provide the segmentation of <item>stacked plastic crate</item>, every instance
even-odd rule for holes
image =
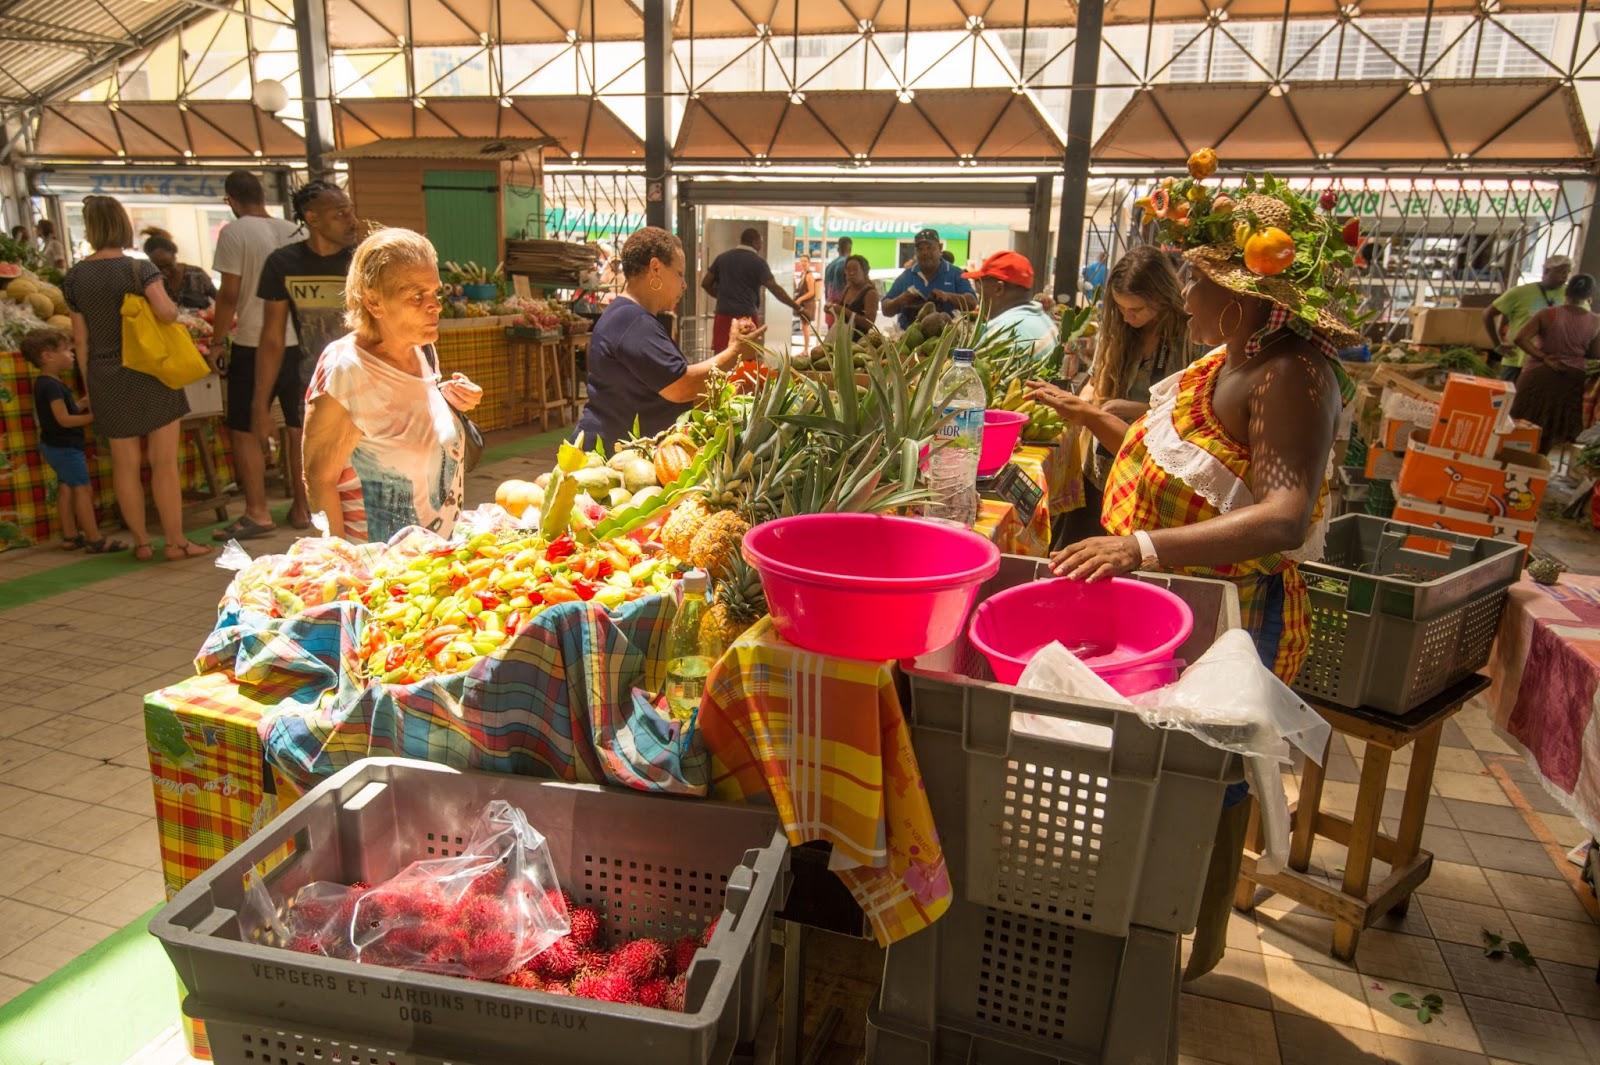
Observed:
[[[955,890],[951,908],[932,928],[889,947],[879,1000],[868,1016],[868,1061],[885,1065],[943,1062],[1086,1063],[1168,1062],[1176,1059],[1176,1017],[1181,934],[1193,928],[1226,782],[1238,773],[1234,758],[1183,733],[1151,728],[1132,711],[992,683],[986,666],[963,640],[904,669],[904,704]],[[1157,578],[1189,603],[1196,616],[1195,633],[1178,654],[1191,662],[1238,619],[1237,595],[1229,584],[1176,577]],[[1046,574],[1037,560],[1008,557],[982,596]]]

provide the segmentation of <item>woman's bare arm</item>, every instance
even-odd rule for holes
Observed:
[[[341,477],[349,465],[351,455],[361,439],[361,434],[343,405],[326,393],[310,399],[306,410],[303,434],[304,476],[311,510],[326,514],[330,535],[343,536],[345,532],[338,490]]]

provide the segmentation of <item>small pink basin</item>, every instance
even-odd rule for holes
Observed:
[[[991,596],[975,609],[968,631],[969,639],[988,661],[998,682],[1014,685],[1035,653],[1054,640],[1060,642],[1121,691],[1114,675],[1129,674],[1124,682],[1149,682],[1149,673],[1135,668],[1167,663],[1193,630],[1193,615],[1186,603],[1167,590],[1145,582],[1120,578],[1092,584],[1057,577],[1016,586]]]
[[[827,513],[792,516],[754,526],[744,537],[742,556],[758,571],[777,631],[784,639],[804,649],[833,656],[880,661],[912,657],[943,647],[957,637],[980,585],[999,571],[1000,550],[984,537],[957,526],[902,517],[862,514]]]
[[[1023,429],[1028,421],[1027,415],[1019,412],[991,409],[985,412],[984,430],[978,466],[978,477],[988,477],[994,475],[1008,462],[1015,450]]]

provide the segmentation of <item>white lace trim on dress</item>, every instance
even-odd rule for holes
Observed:
[[[1157,466],[1199,494],[1221,513],[1254,503],[1254,497],[1247,484],[1232,473],[1225,464],[1198,445],[1185,440],[1178,434],[1173,417],[1183,370],[1152,386],[1145,440],[1146,451]]]

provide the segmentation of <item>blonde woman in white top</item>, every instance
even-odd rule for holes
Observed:
[[[480,402],[483,390],[459,373],[441,381],[426,347],[437,341],[441,304],[436,252],[425,237],[405,229],[383,229],[370,236],[356,249],[345,288],[346,324],[353,331],[326,346],[310,384],[304,436],[306,482],[312,509],[327,514],[331,533],[353,540],[386,540],[405,526],[417,525],[449,537],[462,503],[464,442],[454,411],[471,411]]]

